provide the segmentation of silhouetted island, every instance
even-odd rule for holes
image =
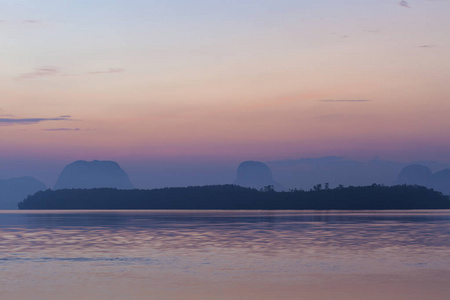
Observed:
[[[92,189],[82,189],[48,190],[38,192],[19,203],[19,209],[250,209],[258,209],[271,210],[276,209],[355,210],[378,209],[450,209],[450,198],[441,193],[425,187],[420,186],[400,185],[391,187],[374,184],[366,187],[346,187],[340,186],[330,190],[327,185],[317,185],[309,191],[295,190],[287,192],[276,192],[271,185],[259,190],[232,185],[220,185],[196,187],[154,189],[150,190],[121,190],[108,188]]]

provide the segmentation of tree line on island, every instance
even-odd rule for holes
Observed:
[[[426,187],[414,185],[407,185],[387,186],[375,184],[368,186],[341,186],[331,189],[326,183],[323,187],[320,183],[308,191],[302,190],[292,190],[285,192],[276,192],[273,186],[269,185],[259,190],[235,185],[219,185],[141,190],[137,189],[127,190],[108,188],[80,189],[68,189],[40,191],[28,197],[19,203],[19,209],[250,209],[272,210],[276,209],[353,210],[380,209],[450,209],[450,197]]]

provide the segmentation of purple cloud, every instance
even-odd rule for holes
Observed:
[[[10,125],[28,125],[49,121],[72,121],[74,120],[69,117],[65,116],[59,116],[61,117],[51,118],[0,118],[0,126],[3,125],[5,126]]]
[[[17,80],[34,79],[43,77],[62,76],[71,76],[90,75],[111,74],[124,72],[124,68],[111,68],[106,70],[98,71],[94,71],[83,73],[74,74],[66,73],[61,72],[60,68],[52,66],[44,66],[36,68],[31,72],[18,75],[15,79]]]
[[[48,67],[41,67],[35,68],[33,72],[21,74],[15,78],[18,80],[31,79],[33,79],[41,77],[49,77],[54,76],[61,75],[61,72],[59,68],[50,66],[46,66]]]
[[[411,7],[407,1],[402,0],[402,1],[399,2],[399,5],[403,7],[410,8],[411,8]]]
[[[82,129],[78,128],[51,128],[47,129],[42,129],[45,131],[79,131]]]
[[[41,23],[41,21],[32,19],[26,19],[28,20],[23,20],[23,23],[32,24]]]

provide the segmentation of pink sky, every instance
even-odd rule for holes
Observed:
[[[5,159],[36,158],[67,160],[96,159],[152,160],[202,156],[222,160],[258,159],[263,160],[328,155],[368,158],[378,155],[388,159],[411,160],[427,159],[450,162],[450,86],[447,81],[450,76],[450,3],[446,1],[410,1],[411,8],[401,6],[395,1],[319,1],[307,4],[296,1],[262,1],[258,4],[216,1],[168,1],[164,4],[138,1],[92,2],[84,6],[47,0],[40,4],[24,1],[7,1],[0,14],[0,40],[2,44],[0,66],[0,156]]]

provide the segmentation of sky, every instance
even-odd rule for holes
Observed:
[[[293,158],[333,155],[364,159],[376,156],[397,160],[434,160],[450,163],[450,0],[424,0],[399,1],[391,0],[338,1],[332,0],[301,1],[295,0],[258,1],[208,0],[167,0],[163,1],[111,0],[70,1],[50,0],[1,0],[0,5],[0,158],[4,168],[14,169],[29,161],[38,166],[61,166],[75,160],[107,159],[136,164],[169,161],[185,164],[206,161],[238,162],[249,159],[266,161]]]

